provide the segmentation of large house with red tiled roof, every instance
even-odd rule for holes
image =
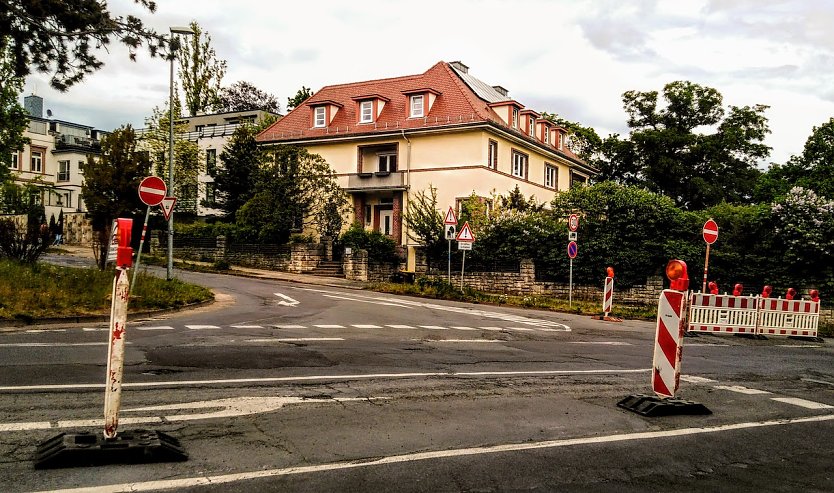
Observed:
[[[352,220],[391,236],[400,244],[409,245],[411,240],[401,218],[411,194],[437,187],[438,205],[442,212],[473,194],[487,198],[493,193],[506,194],[517,186],[525,196],[533,195],[541,202],[549,202],[559,190],[565,190],[577,181],[585,182],[597,172],[569,150],[567,131],[509,97],[507,89],[487,84],[468,74],[468,67],[459,62],[439,62],[422,74],[361,82],[326,86],[258,136],[258,141],[268,146],[286,144],[299,145],[324,158],[335,171],[342,187],[352,196],[354,207]]]

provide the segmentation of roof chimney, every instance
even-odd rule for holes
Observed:
[[[508,97],[508,90],[505,88],[499,85],[492,86],[494,90],[495,90],[502,95],[506,97]]]
[[[468,73],[468,69],[469,67],[464,64],[460,61],[454,61],[449,63],[454,68],[462,73]]]
[[[32,95],[24,97],[24,109],[29,115],[34,117],[43,118],[43,98],[39,96],[32,94]]]

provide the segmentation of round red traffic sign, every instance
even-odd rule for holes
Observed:
[[[578,248],[577,243],[574,241],[570,241],[568,244],[567,250],[569,258],[572,259],[576,257],[577,256]]]
[[[143,179],[138,188],[139,196],[143,203],[149,206],[154,206],[159,205],[166,196],[167,192],[167,187],[165,183],[161,178],[154,176],[150,176]]]
[[[717,224],[712,218],[706,221],[703,227],[702,235],[705,242],[711,245],[717,240],[718,236],[718,228]]]
[[[571,214],[569,217],[568,224],[570,231],[575,232],[577,231],[579,223],[579,219],[577,214]]]

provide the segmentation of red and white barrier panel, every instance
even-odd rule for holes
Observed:
[[[760,302],[758,333],[766,335],[817,337],[819,319],[820,301],[774,299],[762,298]]]
[[[663,290],[659,301],[656,333],[653,362],[652,383],[653,390],[659,397],[668,398],[674,397],[679,385],[682,348],[682,341],[685,329],[682,316],[686,299],[683,292],[672,290]]]
[[[719,295],[700,293],[692,293],[691,300],[688,330],[692,332],[703,332],[729,334],[756,334],[757,320],[757,297],[751,296],[746,297],[727,295]]]
[[[609,313],[611,312],[613,296],[613,290],[614,280],[611,276],[605,278],[603,294],[603,317],[608,317]]]

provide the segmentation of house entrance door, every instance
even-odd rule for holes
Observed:
[[[387,236],[391,236],[393,233],[392,229],[393,227],[393,210],[381,210],[380,213],[380,232]]]

